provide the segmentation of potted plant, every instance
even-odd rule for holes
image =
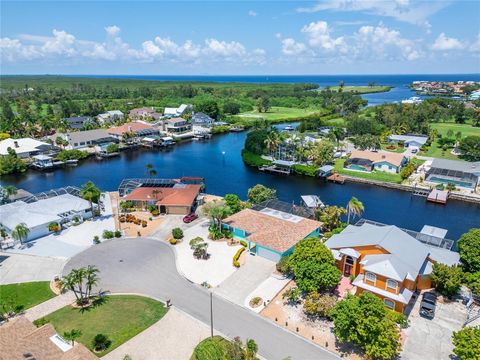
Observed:
[[[57,233],[61,230],[61,226],[56,222],[53,222],[48,225],[48,229],[49,231]]]

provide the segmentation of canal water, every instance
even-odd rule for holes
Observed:
[[[153,164],[158,173],[158,177],[168,178],[186,176],[204,176],[208,193],[223,195],[227,193],[235,193],[245,200],[248,189],[258,183],[276,189],[280,199],[285,201],[299,203],[301,195],[310,194],[319,196],[326,204],[345,206],[353,195],[361,200],[365,206],[364,218],[399,226],[418,231],[426,224],[442,227],[449,230],[447,237],[455,239],[472,227],[480,227],[480,205],[450,200],[446,206],[427,203],[425,198],[413,196],[408,192],[361,184],[349,183],[342,185],[326,183],[314,178],[295,176],[282,176],[266,174],[255,169],[245,166],[240,155],[246,136],[246,132],[218,135],[207,141],[193,141],[180,144],[167,151],[142,149],[137,151],[125,152],[116,158],[100,161],[89,159],[77,166],[49,172],[30,171],[21,175],[1,177],[0,184],[10,184],[34,193],[68,185],[79,186],[90,180],[104,190],[115,191],[123,178],[146,177],[145,170],[146,164]]]

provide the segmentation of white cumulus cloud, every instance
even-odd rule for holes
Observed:
[[[456,50],[462,49],[466,46],[462,42],[455,38],[448,37],[442,32],[436,39],[432,47],[433,50],[443,51]]]

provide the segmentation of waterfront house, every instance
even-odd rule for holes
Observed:
[[[214,121],[210,116],[201,112],[194,112],[192,116],[191,121],[192,125],[197,126],[207,127],[211,127],[213,125]]]
[[[184,113],[193,109],[193,106],[189,104],[181,104],[180,106],[176,108],[166,107],[164,110],[164,116],[169,117],[178,117],[184,114]]]
[[[324,244],[332,251],[338,267],[345,277],[354,276],[353,284],[356,288],[357,295],[365,291],[370,292],[382,299],[386,307],[402,313],[412,298],[414,291],[432,288],[430,276],[434,263],[442,263],[448,265],[454,265],[459,263],[459,254],[455,252],[439,247],[428,246],[397,227],[365,223],[360,226],[349,225],[341,233],[334,235],[327,240]],[[425,237],[429,234],[421,234]]]
[[[56,134],[55,138],[58,136],[62,138],[68,142],[67,149],[80,149],[109,143],[116,140],[112,135],[108,134],[107,130],[103,129],[93,129],[95,130],[90,130],[73,132],[69,132],[65,134]]]
[[[18,224],[24,223],[28,227],[29,231],[26,241],[30,241],[50,234],[49,224],[54,223],[62,224],[70,222],[75,218],[79,221],[92,217],[91,207],[89,202],[71,193],[64,193],[57,196],[58,192],[51,192],[50,197],[37,199],[35,196],[27,199],[17,201],[0,206],[0,223],[10,235]]]
[[[107,129],[108,134],[118,140],[122,140],[124,136],[128,135],[131,138],[138,138],[142,137],[159,135],[158,129],[151,125],[141,122],[129,122],[120,126]]]
[[[122,121],[124,118],[124,113],[119,110],[110,110],[112,111],[108,111],[105,113],[97,115],[97,119],[100,124],[104,124],[116,121]]]
[[[68,126],[69,127],[73,129],[81,129],[88,125],[95,124],[95,120],[92,117],[88,116],[78,116],[76,117],[71,117],[65,118],[65,121]]]
[[[251,255],[257,255],[273,261],[278,262],[282,256],[288,255],[292,253],[296,244],[303,239],[314,236],[319,236],[321,224],[320,222],[297,215],[290,212],[282,211],[272,208],[264,207],[255,211],[255,208],[249,209],[245,209],[224,219],[223,224],[224,228],[228,228],[233,234],[235,238],[246,241],[248,250]]]
[[[480,183],[480,162],[471,162],[452,160],[434,158],[430,167],[426,174],[425,181],[426,181],[438,184],[444,184],[446,185],[450,183],[456,186],[471,189],[475,189]]]
[[[192,212],[194,212],[197,206],[197,200],[202,186],[198,184],[190,184],[178,183],[170,187],[161,186],[155,187],[139,187],[134,189],[122,198],[122,200],[131,202],[136,209],[148,210],[152,206],[156,206],[161,214],[167,214],[186,215]]]
[[[130,110],[129,114],[129,118],[132,120],[159,120],[162,116],[162,114],[156,112],[156,110],[152,107],[145,107],[141,108],[137,108]]]
[[[51,360],[93,360],[99,359],[82,344],[76,341],[74,345],[69,341],[67,341],[57,333],[52,324],[47,324],[37,327],[24,316],[18,316],[0,325],[0,340],[1,358],[7,360],[19,359],[30,360],[40,359]]]
[[[349,159],[346,160],[344,164],[344,168],[351,170],[370,172],[374,170],[392,173],[398,173],[408,160],[403,154],[384,151],[377,151],[379,152],[354,150],[351,154]]]
[[[16,154],[20,158],[29,158],[35,155],[43,154],[47,153],[53,149],[51,144],[34,139],[30,138],[25,138],[15,139],[9,138],[4,140],[0,141],[0,156],[4,156],[8,155],[8,149],[11,148]]]
[[[393,134],[388,137],[388,141],[392,143],[403,143],[405,147],[414,148],[420,149],[427,141],[429,136],[419,135],[397,135]]]
[[[178,135],[183,134],[192,130],[192,125],[185,120],[185,119],[178,117],[174,118],[172,118],[167,120],[165,124],[165,128],[167,133],[170,135]]]

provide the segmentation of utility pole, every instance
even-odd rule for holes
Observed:
[[[211,338],[213,338],[213,292],[210,291],[210,310],[211,314],[210,318],[211,322]]]

